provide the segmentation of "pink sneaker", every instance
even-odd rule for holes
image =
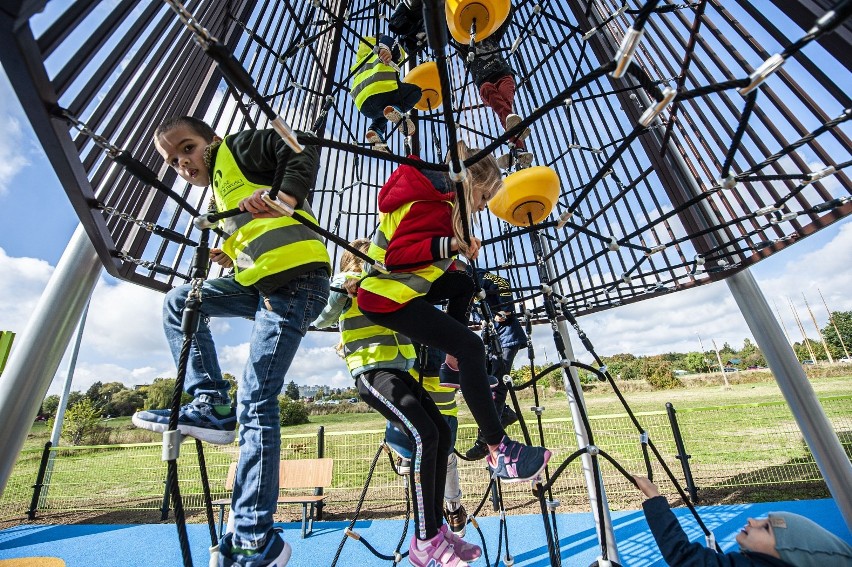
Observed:
[[[452,545],[457,556],[468,563],[473,562],[480,558],[482,552],[480,547],[474,544],[467,542],[458,535],[448,528],[447,524],[442,524],[440,531],[443,535],[446,541]]]
[[[458,556],[453,545],[446,540],[443,533],[439,532],[436,536],[428,540],[420,541],[413,537],[410,543],[409,554],[409,560],[411,564],[416,567],[469,567],[469,564]]]
[[[536,479],[545,467],[551,455],[550,451],[541,447],[528,446],[512,440],[505,434],[499,445],[496,459],[489,454],[486,459],[492,474],[505,482],[518,482]]]

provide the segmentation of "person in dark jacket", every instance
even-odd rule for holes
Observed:
[[[852,567],[852,546],[807,518],[788,512],[770,512],[767,518],[759,519],[749,518],[746,524],[736,536],[736,541],[740,547],[739,552],[720,553],[699,543],[690,541],[667,502],[653,482],[643,476],[634,476],[638,488],[647,498],[643,504],[643,509],[648,525],[667,564],[680,567],[746,567]]]
[[[515,113],[514,102],[516,87],[514,71],[504,56],[505,47],[501,47],[501,42],[512,21],[513,11],[510,12],[504,23],[493,33],[481,40],[477,41],[472,49],[468,43],[451,42],[458,51],[462,63],[469,72],[478,91],[482,102],[493,110],[502,126],[508,131],[522,122],[522,117]],[[389,21],[389,30],[400,37],[400,41],[413,51],[419,49],[424,32],[423,9],[422,0],[402,0],[397,6]],[[510,142],[516,149],[516,160],[512,159],[512,154],[501,155],[497,160],[499,166],[503,169],[508,169],[514,160],[519,169],[530,167],[534,158],[533,154],[527,151],[524,140],[530,135],[530,128],[526,128]]]
[[[493,317],[495,338],[500,342],[501,357],[489,350],[488,365],[489,374],[500,378],[510,373],[514,359],[521,346],[526,344],[527,336],[516,315],[508,280],[496,274],[491,273],[481,268],[476,268],[476,274]],[[502,380],[498,380],[494,393],[494,404],[504,428],[518,420],[517,415],[506,403],[508,388]],[[466,451],[465,458],[469,460],[478,460],[487,456],[487,446],[480,434],[471,448]],[[484,342],[488,343],[490,331],[483,326],[482,337]],[[474,321],[479,319],[476,310],[473,311]]]

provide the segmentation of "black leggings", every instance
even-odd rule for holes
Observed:
[[[388,313],[374,313],[361,308],[362,313],[373,323],[393,330],[409,338],[414,342],[436,348],[457,358],[460,372],[460,384],[463,396],[488,445],[499,444],[504,434],[493,400],[486,371],[485,348],[479,336],[467,327],[467,313],[473,291],[473,281],[465,272],[447,272],[433,283],[428,294],[410,301],[396,311]],[[450,299],[446,313],[433,305],[445,299]]]
[[[443,505],[448,455],[451,451],[451,432],[448,424],[429,395],[424,391],[410,373],[399,370],[375,369],[359,375],[356,379],[358,391],[362,399],[400,430],[406,432],[412,444],[411,472],[408,476],[414,505],[416,536],[422,540],[434,537],[443,523]]]

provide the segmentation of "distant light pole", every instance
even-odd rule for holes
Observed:
[[[710,367],[708,362],[706,358],[706,352],[703,346],[703,344],[702,340],[698,331],[695,331],[696,334],[698,338],[701,350],[702,358],[708,372],[710,371]]]
[[[730,390],[731,388],[727,378],[725,369],[724,369],[719,351],[714,339],[711,339],[713,344],[719,366],[724,382],[724,390]]]

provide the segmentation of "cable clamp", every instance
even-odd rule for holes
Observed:
[[[551,286],[547,284],[542,284],[541,286],[542,292],[546,295],[551,295],[553,291]]]
[[[624,273],[623,275],[622,273],[621,279],[624,283],[628,284],[631,282],[632,278],[629,273]]]
[[[658,253],[663,251],[668,247],[664,244],[660,244],[651,248],[646,252],[646,256],[650,256],[656,253]]]
[[[734,189],[737,183],[736,176],[729,175],[720,180],[720,186],[724,189],[730,190]]]
[[[640,117],[638,122],[642,126],[647,128],[651,123],[666,107],[670,103],[675,99],[677,92],[676,90],[670,87],[666,87],[662,92],[663,98],[654,105],[648,107]]]
[[[472,515],[468,515],[468,520],[474,528],[479,528],[478,523],[476,519],[476,516]]]
[[[349,528],[346,528],[344,531],[345,535],[357,541],[359,541],[361,538],[360,534]]]
[[[829,166],[824,169],[820,171],[810,173],[807,180],[803,181],[801,185],[807,185],[811,183],[815,182],[835,173],[836,171],[835,166]]]
[[[211,221],[210,218],[213,213],[208,213],[194,218],[193,224],[197,229],[202,230],[206,230],[214,227],[218,223],[215,221]]]
[[[694,260],[697,266],[704,266],[706,260],[705,260],[704,256],[700,255],[696,255]]]
[[[299,142],[294,132],[281,116],[277,116],[271,123],[272,127],[292,150],[298,153],[302,152],[304,148]]]
[[[784,64],[785,60],[781,54],[775,54],[760,65],[750,76],[750,84],[737,90],[743,97],[750,93],[766,80],[769,76],[775,72]]]
[[[480,289],[480,290],[477,294],[477,298],[481,300],[486,298],[486,294],[484,290]]]
[[[705,534],[705,538],[707,547],[711,549],[715,549],[716,547],[716,539],[714,534],[712,531],[707,534]]]
[[[649,443],[649,435],[647,431],[642,431],[640,434],[640,443],[644,445]]]
[[[794,212],[790,212],[782,215],[778,215],[774,218],[769,220],[770,224],[778,224],[792,220],[798,217],[798,213]]]
[[[605,559],[601,556],[599,556],[596,561],[596,566],[599,567],[612,567],[612,564],[613,565],[611,561],[607,559]]]
[[[601,373],[605,373],[609,370],[608,369],[607,365],[603,364],[604,365],[600,365],[598,369]]]
[[[598,455],[600,451],[598,447],[594,445],[588,445],[587,447],[587,451],[589,455],[593,456],[597,456]]]
[[[374,269],[380,273],[384,275],[386,275],[390,273],[390,271],[383,263],[378,261],[374,261],[371,266]]]
[[[557,499],[552,499],[554,500],[550,500],[546,501],[546,505],[548,510],[550,511],[554,511],[560,506],[561,502]]]
[[[262,200],[273,210],[285,216],[291,217],[296,210],[286,202],[271,197],[268,192],[264,192],[261,196]]]
[[[615,237],[611,237],[608,242],[608,247],[610,251],[615,251],[619,250],[620,247]]]
[[[467,175],[467,171],[463,163],[460,162],[461,171],[455,172],[451,164],[449,171],[449,175],[450,179],[454,182],[459,183],[463,182]]]
[[[567,108],[568,108],[573,104],[573,100],[570,96],[563,101],[564,106]]]
[[[538,416],[541,416],[545,409],[545,407],[543,406],[531,406],[530,409],[532,411]]]
[[[770,205],[757,210],[754,213],[755,216],[760,216],[770,214],[776,212],[780,210],[780,208],[773,205]]]
[[[514,565],[514,557],[510,556],[507,554],[504,558],[504,565],[507,567],[513,567]]]
[[[178,459],[180,452],[180,447],[183,440],[183,436],[179,430],[166,430],[163,434],[161,460],[166,461],[172,461]]]
[[[571,367],[572,361],[571,361],[567,359],[562,359],[560,362],[560,366],[563,368],[569,368]]]
[[[561,214],[557,223],[557,228],[564,228],[565,224],[572,218],[574,212],[566,211]]]
[[[513,42],[510,48],[509,53],[512,54],[517,50],[520,45],[523,36],[520,33],[515,40]]]
[[[636,49],[644,33],[644,29],[636,30],[633,27],[629,28],[622,41],[618,51],[615,56],[616,67],[611,74],[612,77],[617,79],[622,77],[633,58]]]

